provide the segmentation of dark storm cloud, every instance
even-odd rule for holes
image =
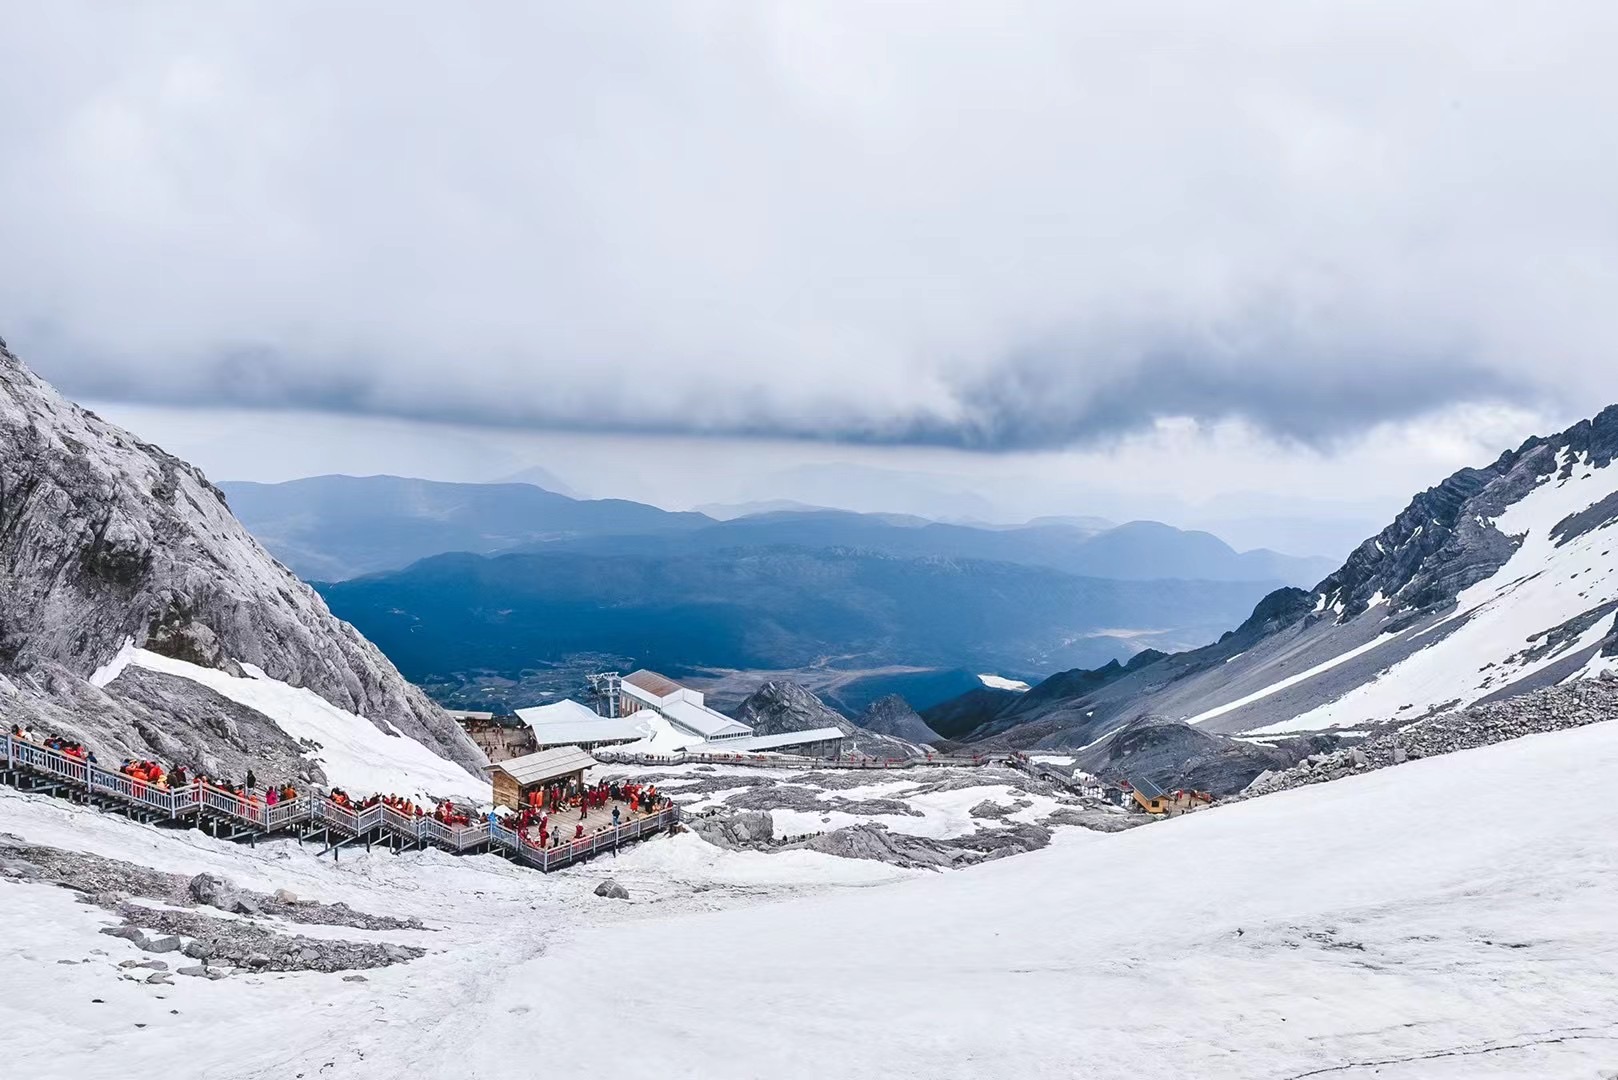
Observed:
[[[1317,443],[1466,401],[1569,402],[1582,413],[1617,396],[1618,153],[1606,107],[1618,89],[1604,45],[1618,28],[1618,8],[1600,3],[1272,4],[1145,1],[1103,12],[1068,3],[641,5],[633,22],[605,9],[425,5],[39,5],[13,13],[0,43],[0,332],[70,393],[110,399],[305,409],[464,423],[1018,449],[1101,441],[1163,417],[1242,418],[1275,435]]]

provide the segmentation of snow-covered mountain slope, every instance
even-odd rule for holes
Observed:
[[[349,852],[340,863],[298,856],[294,845],[244,849],[0,791],[0,828],[32,842],[89,848],[174,871],[223,873],[261,891],[278,887],[374,913],[421,917],[432,929],[366,935],[430,950],[421,960],[367,971],[365,983],[312,973],[149,985],[121,980],[117,962],[147,955],[95,932],[112,918],[61,889],[0,880],[0,909],[40,932],[0,941],[0,1025],[13,1035],[9,1060],[37,1076],[110,1077],[157,1071],[172,1077],[412,1076],[509,1077],[513,1062],[540,1062],[545,1077],[632,1075],[653,1060],[664,1076],[730,1078],[1136,1078],[1144,1073],[1215,1078],[1379,1077],[1383,1080],[1595,1078],[1618,1062],[1618,942],[1610,928],[1618,893],[1618,803],[1595,799],[1571,822],[1562,803],[1530,792],[1601,789],[1618,769],[1618,723],[1604,723],[1434,758],[1104,836],[1066,829],[1050,849],[954,874],[918,873],[804,853],[719,852],[688,835],[638,846],[615,861],[551,875],[525,874],[492,857]],[[630,901],[599,900],[589,890],[608,873],[629,887]]]
[[[0,570],[5,574],[0,607],[0,692],[15,710],[109,749],[157,754],[169,739],[212,746],[209,733],[187,729],[183,712],[166,717],[151,700],[129,704],[112,685],[101,691],[87,681],[128,643],[208,668],[248,664],[289,685],[303,687],[386,732],[396,729],[445,757],[475,769],[484,758],[445,713],[403,679],[388,660],[353,628],[333,617],[322,600],[263,550],[234,518],[218,490],[195,468],[67,401],[0,346]]]
[[[384,729],[333,705],[309,690],[272,679],[253,666],[244,664],[242,677],[138,649],[127,662],[135,668],[189,680],[266,717],[299,746],[305,759],[317,766],[328,784],[359,793],[384,792],[409,796],[418,802],[454,797],[476,803],[488,802],[489,784],[394,728]],[[268,774],[261,764],[257,773],[266,781],[282,779]],[[116,679],[130,672],[126,666]]]
[[[1349,692],[1265,730],[1294,730],[1349,726],[1366,721],[1421,714],[1442,707],[1464,705],[1598,671],[1618,655],[1614,613],[1618,610],[1618,527],[1618,467],[1563,447],[1548,463],[1536,486],[1491,518],[1479,511],[1471,522],[1514,545],[1509,557],[1487,577],[1462,589],[1437,621],[1420,620],[1401,627],[1401,609],[1379,599],[1356,618],[1383,622],[1377,646],[1364,652],[1364,662],[1377,665],[1377,648],[1406,638],[1422,644]],[[1321,603],[1334,609],[1345,602],[1346,583],[1322,594]]]
[[[1312,592],[1281,590],[1265,599],[1248,623],[1214,645],[1158,660],[1096,691],[1056,703],[1007,734],[1021,745],[1080,746],[1144,713],[1189,721],[1219,732],[1292,732],[1409,719],[1443,709],[1504,697],[1618,666],[1618,418],[1616,405],[1554,437],[1531,439],[1485,468],[1464,470],[1416,497],[1392,524],[1362,545]]]

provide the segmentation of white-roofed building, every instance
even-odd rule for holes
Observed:
[[[625,720],[632,720],[640,713],[646,737],[626,749],[655,753],[743,753],[777,751],[830,757],[839,754],[843,733],[835,727],[757,737],[750,726],[707,706],[702,692],[685,686],[657,672],[641,669],[621,678],[619,702]]]
[[[654,709],[676,727],[705,741],[719,741],[746,737],[752,734],[751,728],[706,706],[703,693],[680,684],[658,673],[642,669],[623,677],[621,684],[621,709],[627,717],[645,708]]]
[[[644,738],[650,733],[644,719],[632,716],[602,717],[589,707],[569,698],[555,703],[516,710],[516,715],[532,730],[537,750],[543,750],[559,746],[577,746],[585,750],[633,742]]]
[[[726,742],[715,749],[739,753],[778,752],[790,748],[793,754],[823,757],[835,757],[840,752],[843,732],[834,726],[815,729],[741,738]]]

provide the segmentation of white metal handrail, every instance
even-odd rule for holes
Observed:
[[[337,804],[323,793],[305,793],[270,806],[257,794],[242,795],[199,781],[177,788],[101,768],[85,761],[7,734],[3,736],[4,761],[8,770],[21,767],[176,817],[201,808],[270,831],[309,820],[355,837],[382,830],[415,842],[427,840],[457,853],[492,843],[541,870],[558,867],[679,821],[679,809],[673,806],[618,826],[604,827],[587,836],[553,848],[543,848],[500,824],[482,820],[452,827],[431,816],[410,816],[380,803],[358,810]]]
[[[961,755],[929,755],[906,758],[883,758],[861,757],[831,759],[784,755],[778,756],[738,753],[708,753],[642,754],[608,750],[595,750],[591,755],[600,763],[646,766],[668,766],[690,764],[705,764],[768,768],[802,769],[813,771],[831,769],[858,770],[881,770],[955,766],[964,767],[977,767],[988,763],[992,758],[987,754]]]

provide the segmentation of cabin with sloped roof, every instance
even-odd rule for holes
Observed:
[[[1138,777],[1127,782],[1129,792],[1135,804],[1149,814],[1166,814],[1169,808],[1170,800],[1167,794],[1156,784],[1148,778]]]
[[[543,791],[553,785],[566,786],[570,781],[582,786],[585,770],[595,765],[596,761],[588,752],[576,746],[554,748],[492,764],[490,768],[494,805],[517,809],[528,804],[530,793]]]

